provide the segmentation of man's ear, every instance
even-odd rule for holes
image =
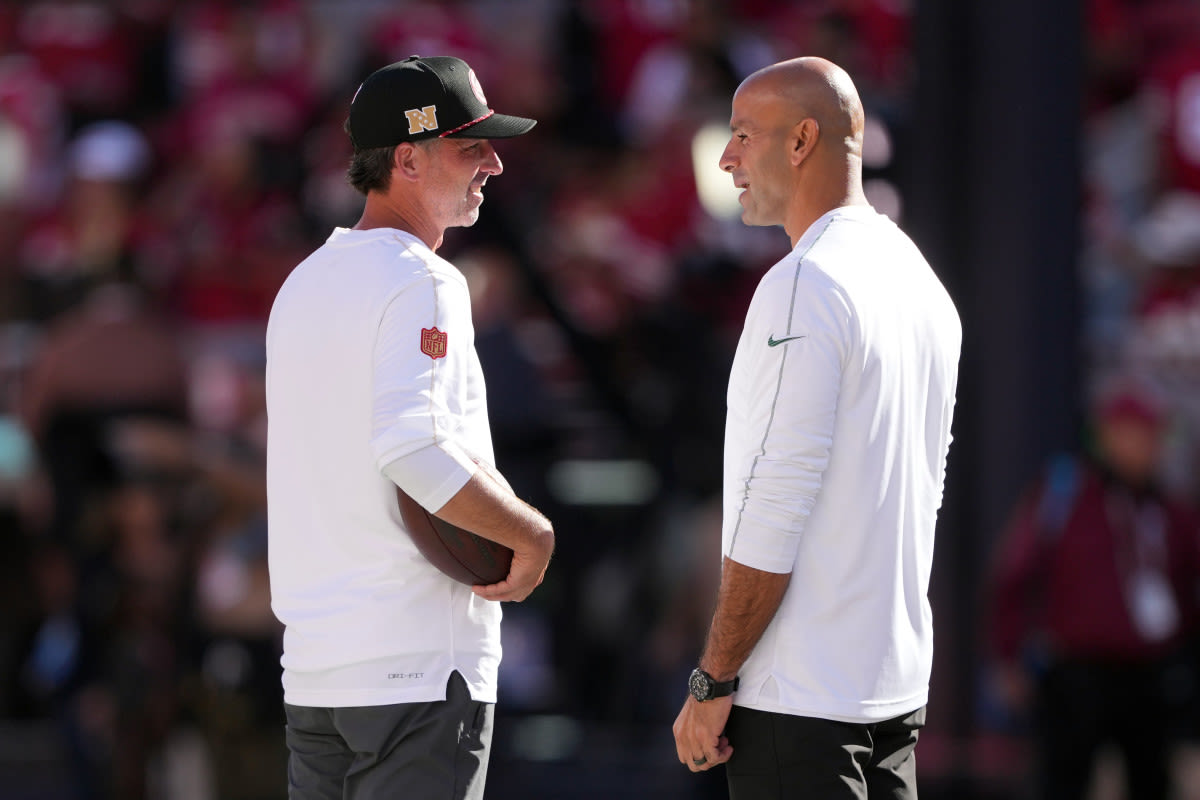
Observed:
[[[414,181],[420,173],[420,164],[423,154],[420,148],[409,142],[402,142],[395,147],[393,154],[393,171],[403,178]]]
[[[806,118],[793,127],[789,140],[789,148],[788,152],[790,163],[794,166],[800,165],[816,147],[820,135],[819,124],[814,118]]]

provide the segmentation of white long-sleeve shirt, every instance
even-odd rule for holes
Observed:
[[[282,658],[285,701],[296,705],[334,707],[442,700],[451,670],[462,673],[476,701],[495,702],[500,655],[500,603],[483,600],[433,567],[417,550],[402,525],[395,494],[397,484],[430,511],[436,511],[467,483],[476,468],[473,459],[493,462],[482,371],[476,354],[468,289],[462,274],[413,235],[394,229],[336,230],[284,283],[273,306],[267,329],[268,493],[269,563],[273,611],[285,626]]]
[[[913,711],[927,702],[933,647],[932,615],[927,597],[937,511],[941,505],[961,342],[961,323],[951,299],[916,247],[890,220],[864,205],[827,212],[806,231],[791,252],[765,274],[751,302],[730,375],[725,450],[723,552],[736,562],[765,571],[792,574],[781,606],[742,669],[735,704],[762,710],[854,722],[878,721]]]

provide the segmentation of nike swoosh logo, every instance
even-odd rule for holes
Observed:
[[[805,335],[792,336],[779,339],[775,339],[772,334],[768,339],[767,343],[769,347],[775,347],[786,342],[798,339],[805,338]]]

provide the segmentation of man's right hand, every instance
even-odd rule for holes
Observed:
[[[548,526],[544,535],[537,540],[534,547],[518,549],[514,548],[514,552],[509,574],[505,580],[499,583],[472,587],[473,592],[480,597],[489,600],[511,602],[520,602],[527,598],[543,581],[554,547],[554,535]]]
[[[517,602],[525,600],[542,581],[554,550],[555,539],[552,525],[546,517],[515,495],[502,476],[491,467],[480,464],[480,468],[460,491],[435,514],[441,519],[513,549],[513,558],[507,578],[499,583],[473,587],[473,591],[483,599]]]

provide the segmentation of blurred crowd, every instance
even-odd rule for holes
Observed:
[[[351,150],[342,126],[354,88],[371,70],[409,55],[457,54],[474,67],[493,105],[540,120],[532,134],[507,143],[478,225],[450,232],[442,250],[470,279],[499,466],[521,495],[546,511],[562,534],[552,573],[534,600],[507,613],[501,712],[666,727],[698,649],[717,564],[724,381],[746,302],[761,271],[786,251],[786,237],[710,213],[699,198],[692,145],[706,125],[726,130],[732,90],[753,69],[795,53],[823,54],[850,69],[878,120],[873,165],[881,202],[891,204],[888,126],[902,126],[911,77],[908,10],[884,0],[741,0],[488,0],[376,2],[365,0],[43,0],[0,3],[0,568],[0,720],[46,722],[68,768],[55,774],[67,795],[84,798],[275,798],[284,788],[277,625],[270,611],[265,572],[263,330],[273,295],[288,271],[338,225],[354,224],[362,202],[343,179]],[[570,746],[570,735],[530,738],[526,755]],[[701,166],[721,179],[710,147]]]
[[[1032,746],[1034,796],[1067,800],[1086,797],[1189,798],[1200,796],[1196,758],[1200,741],[1200,481],[1200,4],[1183,0],[1088,0],[1081,181],[1083,198],[1079,261],[1084,323],[1080,371],[1085,405],[1077,451],[1054,455],[1017,500],[988,566],[985,687],[981,725],[1025,737]]]
[[[1200,499],[1199,447],[1200,435],[1200,223],[1200,12],[1196,3],[1177,0],[1134,2],[1127,0],[1090,0],[1089,79],[1085,97],[1084,224],[1081,260],[1087,326],[1084,337],[1093,395],[1116,376],[1134,375],[1168,402],[1173,435],[1163,477],[1174,490]]]

